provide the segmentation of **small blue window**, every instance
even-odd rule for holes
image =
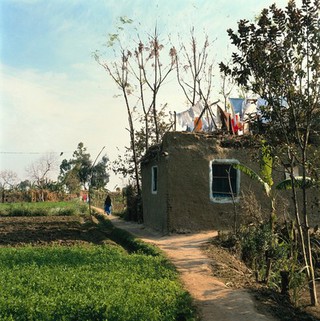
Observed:
[[[152,186],[151,190],[153,194],[156,194],[158,189],[158,168],[157,166],[153,166],[152,169]]]
[[[240,171],[236,169],[231,165],[239,163],[237,160],[221,159],[217,160],[213,160],[210,165],[210,197],[212,201],[217,202],[231,202],[236,199],[237,201],[240,191]]]

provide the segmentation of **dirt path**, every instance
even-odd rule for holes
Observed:
[[[153,244],[161,248],[175,265],[180,273],[182,281],[185,287],[194,299],[195,304],[199,309],[202,321],[277,321],[272,316],[260,313],[255,307],[254,301],[248,292],[241,290],[228,289],[224,284],[212,276],[208,259],[200,249],[201,245],[210,238],[215,236],[216,232],[211,232],[195,234],[162,236],[153,231],[144,228],[143,225],[124,221],[112,215],[108,217],[116,227],[126,230],[145,241]]]

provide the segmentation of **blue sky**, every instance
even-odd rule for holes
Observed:
[[[115,31],[120,15],[133,19],[138,35],[143,36],[153,31],[156,23],[160,34],[165,40],[169,33],[174,40],[179,33],[182,39],[188,39],[192,26],[200,39],[206,31],[211,41],[216,39],[211,49],[218,64],[231,52],[226,29],[235,28],[238,20],[245,18],[251,20],[264,8],[275,2],[282,7],[286,4],[286,0],[273,1],[265,0],[197,0],[193,1],[179,0],[131,0],[0,0],[0,118],[1,122],[0,137],[0,170],[11,170],[17,173],[21,180],[27,177],[25,168],[45,153],[52,152],[58,155],[63,151],[63,158],[69,159],[79,142],[83,142],[94,159],[103,146],[112,161],[129,141],[125,107],[121,98],[116,98],[117,88],[102,68],[93,60],[92,53],[96,50],[106,51],[107,36]],[[171,110],[183,110],[186,106],[182,95],[170,87],[162,97],[164,103],[168,102]],[[126,34],[125,44],[134,46],[135,32]],[[122,179],[112,176],[108,188],[113,189],[115,185],[122,183]]]

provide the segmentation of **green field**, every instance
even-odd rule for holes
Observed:
[[[190,308],[190,298],[177,281],[176,272],[169,267],[163,258],[137,254],[129,255],[118,247],[100,246],[65,248],[61,247],[21,248],[0,248],[0,320],[88,320],[140,321],[161,320],[165,321],[174,320],[192,320],[192,312]]]
[[[190,296],[183,288],[178,278],[177,272],[157,248],[136,239],[127,232],[113,227],[110,221],[98,216],[99,223],[88,222],[83,225],[95,235],[99,230],[105,237],[102,244],[85,243],[78,244],[75,237],[73,245],[63,246],[52,243],[40,246],[33,244],[12,247],[7,245],[0,248],[0,320],[20,321],[70,321],[98,320],[113,321],[157,321],[192,320],[196,319]],[[42,211],[47,207],[42,203],[36,203]],[[81,232],[81,225],[75,223],[70,229],[78,228]],[[7,217],[2,220],[10,221],[11,217]],[[36,217],[29,222],[38,222]],[[13,218],[16,224],[18,218]]]
[[[41,202],[29,203],[25,202],[21,203],[0,203],[0,216],[35,216],[66,215],[66,216],[82,214],[88,214],[88,205],[84,203],[77,201],[71,201],[69,202]]]

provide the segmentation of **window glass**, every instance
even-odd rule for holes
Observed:
[[[157,193],[158,185],[158,168],[157,166],[153,166],[152,169],[152,193]]]
[[[222,201],[226,200],[226,201],[230,200],[231,202],[232,196],[236,198],[239,194],[240,184],[240,174],[237,169],[233,168],[232,164],[240,163],[236,160],[215,160],[211,162],[210,184],[211,184],[210,198],[214,201]]]

